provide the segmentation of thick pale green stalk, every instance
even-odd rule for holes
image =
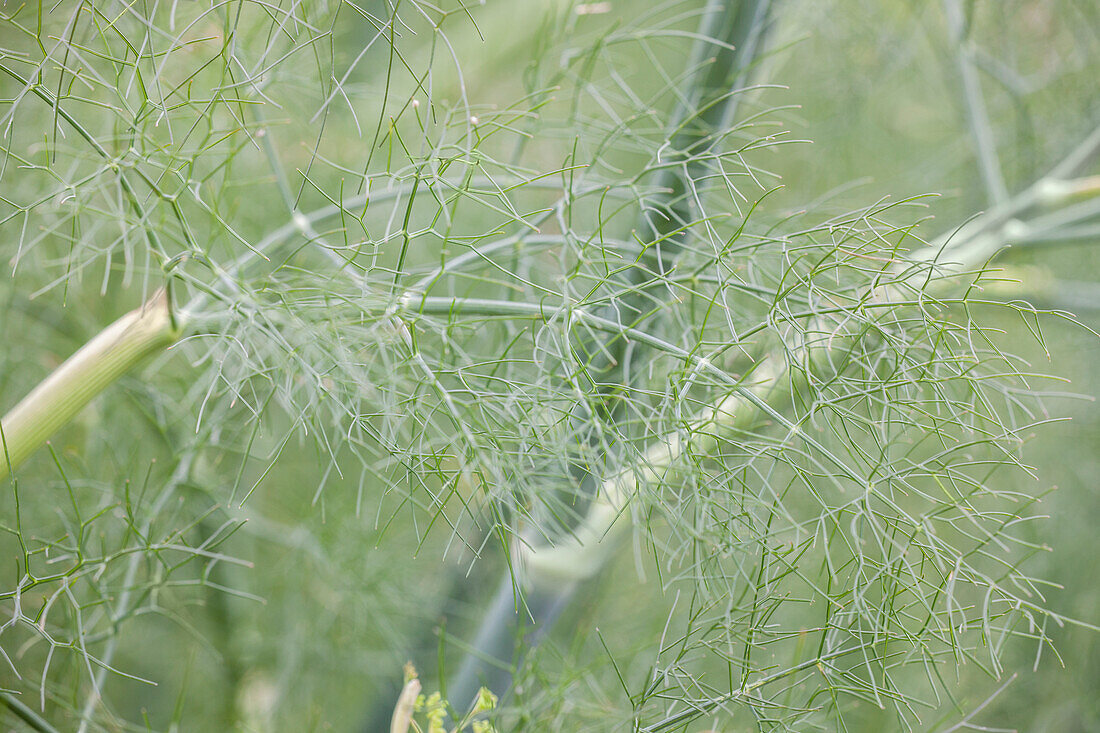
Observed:
[[[50,436],[67,423],[89,402],[118,378],[149,356],[165,350],[180,337],[180,329],[172,315],[169,300],[165,291],[161,290],[145,304],[114,322],[86,344],[55,370],[8,413],[0,423],[0,479],[7,477],[10,472],[46,442]]]
[[[566,538],[549,545],[519,545],[518,554],[531,582],[550,584],[585,580],[593,576],[600,570],[620,538],[633,526],[629,517],[620,517],[627,509],[627,504],[640,487],[657,484],[678,472],[681,461],[688,453],[705,454],[712,452],[722,438],[749,427],[760,418],[760,412],[739,390],[727,395],[712,406],[700,412],[685,430],[673,432],[653,441],[637,464],[623,469],[601,483],[599,492],[584,518]],[[776,358],[768,358],[754,370],[755,381],[745,389],[766,402],[774,401],[789,375]]]
[[[632,525],[628,518],[619,519],[628,509],[628,502],[640,487],[658,483],[674,470],[690,445],[696,453],[707,453],[722,435],[751,426],[760,416],[759,405],[751,403],[743,392],[734,392],[699,414],[686,431],[669,434],[653,442],[636,465],[622,470],[602,482],[597,499],[592,502],[586,515],[568,536],[556,543],[537,545],[521,544],[517,553],[531,582],[558,583],[583,580],[593,576],[601,569],[613,547]],[[951,260],[941,266],[937,279],[968,271],[978,267],[1004,247],[1004,236],[998,231],[980,231],[968,237],[970,224],[960,229],[961,235],[954,244]],[[772,354],[755,371],[759,381],[749,390],[767,404],[784,392],[792,373],[781,366],[781,357]],[[910,257],[910,265],[935,261],[948,240],[941,240],[938,244],[922,249]],[[878,302],[904,301],[906,297],[897,284],[883,289],[874,300]],[[1057,203],[1083,191],[1087,194],[1092,183],[1087,178],[1084,183],[1068,184],[1057,191],[1064,196]],[[919,288],[929,275],[920,271],[907,278],[903,277],[904,265],[898,267],[899,281]],[[1047,177],[1034,184],[1020,197],[1031,197],[1032,192],[1059,180]],[[846,340],[829,338],[825,341],[838,351]]]
[[[669,127],[670,155],[677,165],[664,167],[655,182],[662,191],[642,213],[637,229],[652,238],[654,259],[644,267],[628,268],[619,281],[625,294],[616,304],[585,319],[587,323],[620,335],[630,332],[635,341],[653,347],[653,341],[631,327],[648,310],[652,295],[644,285],[650,272],[667,273],[684,243],[678,230],[698,217],[693,207],[696,183],[711,175],[701,160],[722,139],[709,137],[732,124],[740,87],[759,47],[771,0],[706,0],[681,97]],[[522,562],[510,568],[482,621],[473,647],[447,688],[451,701],[465,703],[482,683],[504,695],[512,677],[485,660],[508,660],[521,615],[516,612],[522,603],[537,632],[526,639],[532,646],[571,599],[577,587],[575,581],[590,577],[601,568],[610,549],[629,521],[616,522],[629,497],[646,478],[637,475],[633,468],[621,469],[620,456],[606,456],[611,476],[603,481],[578,462],[567,467],[594,497],[587,516],[577,526],[558,539],[518,541],[513,549]],[[622,419],[614,397],[645,358],[643,350],[626,351],[626,339],[578,341],[574,348],[587,362],[587,369],[609,388],[597,388],[596,409],[610,422]],[[684,450],[679,444],[674,448],[658,442],[649,458],[666,466],[676,461]],[[530,586],[522,602],[515,593],[518,585]],[[587,417],[579,412],[571,417],[576,424]],[[526,577],[513,577],[517,566]]]

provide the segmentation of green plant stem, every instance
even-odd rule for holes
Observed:
[[[750,388],[739,388],[697,415],[686,430],[671,433],[653,442],[636,464],[622,469],[603,482],[587,513],[569,535],[549,544],[516,543],[522,582],[531,587],[563,587],[563,595],[572,595],[577,583],[593,576],[601,570],[614,548],[632,526],[632,522],[622,518],[631,499],[643,485],[665,481],[672,478],[679,462],[686,455],[707,453],[720,440],[739,430],[748,429],[765,415],[763,404],[774,414],[778,401],[791,393],[800,377],[783,366],[782,354],[765,357],[754,373],[760,381]],[[988,234],[983,228],[979,235],[957,242],[953,250],[953,261],[941,270],[940,277],[981,266],[990,255],[986,238]],[[1100,138],[1094,133],[1051,172],[1073,175],[1092,156],[1088,153],[1100,145]],[[1035,204],[1046,180],[1062,180],[1049,177],[1039,181],[1002,208],[1006,210],[1013,206],[1021,210]],[[595,316],[584,316],[592,325],[635,335],[633,330]],[[477,672],[489,677],[491,666],[484,661],[479,664],[467,662],[459,676]],[[492,634],[483,629],[477,649],[493,651]],[[842,338],[815,352],[822,358],[842,347]],[[879,299],[887,303],[899,293],[896,285],[880,295]],[[913,258],[918,265],[924,263],[929,250],[922,250]],[[446,307],[427,298],[422,307]],[[487,621],[500,625],[496,614]],[[524,313],[529,316],[539,309],[535,306]],[[498,597],[493,608],[503,604]],[[461,691],[470,686],[466,681]]]
[[[754,371],[754,385],[728,394],[712,406],[703,410],[682,430],[675,431],[653,441],[634,465],[627,466],[602,482],[597,498],[580,524],[563,540],[551,545],[520,544],[518,548],[522,563],[533,583],[547,585],[575,582],[592,577],[600,570],[618,541],[632,525],[630,521],[619,521],[629,501],[642,486],[658,484],[674,478],[679,463],[686,455],[710,455],[721,441],[738,431],[749,429],[764,415],[756,409],[756,400],[762,401],[774,407],[784,394],[789,394],[790,371],[782,366],[777,357],[767,357]]]
[[[390,733],[407,733],[412,723],[415,710],[415,703],[421,689],[421,684],[418,679],[413,678],[404,685],[394,708],[390,725]]]
[[[198,291],[179,309],[180,319],[189,323],[200,321],[211,300],[230,299],[243,291],[236,278],[254,274],[256,267],[278,259],[284,252],[288,244],[300,245],[293,237],[302,236],[312,240],[319,236],[312,225],[338,216],[342,213],[370,205],[399,200],[411,193],[412,184],[347,198],[338,205],[331,204],[306,213],[293,209],[290,221],[267,235],[254,246],[246,250],[224,266],[216,267],[211,263],[221,290],[182,274]],[[470,182],[471,186],[492,185],[503,182],[518,187],[552,187],[550,182],[504,177],[501,181],[494,181],[487,178],[475,177]],[[341,257],[339,250],[333,247],[323,247],[325,253],[334,264],[345,268],[349,263]],[[480,261],[480,256],[472,252],[454,258],[464,263]],[[355,278],[357,284],[367,289],[365,279]],[[440,182],[458,190],[457,184],[450,181]],[[526,240],[522,235],[516,238],[515,245]],[[430,288],[431,281],[427,280],[422,285]],[[560,241],[561,235],[557,235],[556,241]],[[496,245],[504,246],[503,240]],[[447,270],[452,269],[449,262]]]
[[[122,375],[151,355],[162,352],[178,339],[181,331],[172,314],[167,294],[162,290],[141,307],[125,315],[102,331],[55,370],[0,420],[0,439],[3,449],[0,459],[0,479],[5,478],[58,430],[67,423],[88,403]]]
[[[909,259],[917,263],[950,262],[963,257],[972,262],[983,262],[989,260],[1005,246],[1014,224],[1029,211],[1039,206],[1056,207],[1072,201],[1081,195],[1081,191],[1072,180],[1079,175],[1100,151],[1100,124],[1046,174],[1022,191],[952,231],[948,232],[912,254]]]
[[[503,573],[490,603],[482,613],[478,633],[471,646],[471,653],[467,655],[445,691],[449,699],[455,701],[472,701],[480,688],[505,690],[510,686],[516,663],[522,659],[523,650],[536,646],[562,612],[571,603],[579,587],[577,582],[542,582],[544,578],[528,573],[518,566],[515,575]],[[461,711],[468,702],[457,702],[455,707]]]
[[[965,111],[970,131],[976,150],[980,171],[990,204],[997,205],[1008,199],[1008,194],[996,149],[993,131],[984,100],[971,46],[967,38],[968,32],[964,11],[959,0],[943,0],[948,29],[954,49],[956,64],[960,79]]]
[[[52,725],[19,699],[16,695],[8,692],[0,692],[0,701],[17,717],[25,723],[32,729],[41,733],[60,733]]]
[[[682,247],[683,229],[698,198],[694,182],[707,174],[700,146],[714,147],[721,144],[735,113],[736,90],[759,48],[770,4],[769,0],[708,0],[702,12],[698,37],[688,64],[691,76],[686,85],[685,102],[677,106],[669,126],[671,165],[662,166],[657,183],[660,193],[652,209],[644,210],[638,226],[658,243],[646,267],[632,267],[624,273],[621,285],[628,295],[597,314],[578,314],[588,325],[615,335],[579,344],[577,352],[589,359],[588,370],[604,375],[597,407],[610,421],[618,418],[613,396],[640,356],[638,350],[628,350],[628,337],[652,347],[666,346],[659,338],[648,344],[648,334],[633,328],[652,296],[643,285],[650,270],[665,275]],[[484,683],[502,695],[511,681],[510,663],[503,661],[513,647],[520,612],[526,614],[538,635],[543,635],[577,590],[576,582],[542,584],[536,575],[527,577],[522,564],[514,578],[510,567],[486,615],[482,618],[473,647],[449,685],[448,696],[460,706]],[[609,510],[599,499],[600,483],[585,467],[575,464],[572,468],[593,499],[588,516],[571,534],[587,532],[587,522],[603,527]],[[612,466],[619,460],[615,447],[608,447],[605,463]],[[423,297],[420,308],[430,307],[429,298]],[[737,387],[746,400],[756,397]],[[526,543],[520,543],[517,552],[523,553]],[[589,548],[582,540],[581,555]],[[585,418],[576,414],[574,423]]]
[[[656,244],[648,258],[648,267],[633,267],[626,271],[620,285],[627,295],[604,310],[602,317],[631,324],[644,314],[652,296],[651,289],[642,285],[653,273],[665,275],[682,249],[686,233],[683,228],[691,221],[698,194],[694,183],[706,177],[710,149],[722,144],[726,132],[732,125],[740,97],[737,92],[760,44],[771,0],[709,0],[704,8],[695,46],[688,64],[692,75],[686,84],[687,101],[677,106],[669,123],[670,141],[656,181],[657,197],[651,208],[643,208],[637,228],[648,233]],[[607,373],[606,383],[619,383],[640,355],[627,355],[624,343],[605,341],[597,344],[580,344],[579,353],[591,355],[589,370]],[[605,399],[610,398],[613,390],[605,389]]]

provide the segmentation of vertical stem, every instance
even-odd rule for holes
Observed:
[[[652,296],[643,284],[652,271],[665,274],[683,246],[681,228],[692,220],[693,182],[707,173],[702,147],[721,145],[722,135],[713,136],[714,131],[728,128],[735,115],[736,88],[760,47],[770,4],[770,0],[708,0],[701,18],[699,33],[689,64],[692,74],[684,100],[674,112],[668,129],[672,132],[671,155],[683,165],[663,167],[657,182],[660,192],[653,208],[642,211],[638,229],[650,233],[657,245],[651,267],[627,270],[619,284],[628,294],[599,315],[630,327],[642,315]],[[507,571],[488,611],[483,617],[471,651],[448,686],[447,694],[454,707],[462,709],[483,684],[502,696],[511,684],[513,659],[535,645],[577,593],[577,581],[562,580],[551,584],[528,575],[521,564]],[[577,352],[590,358],[588,369],[602,377],[595,405],[605,419],[616,420],[618,411],[611,399],[643,357],[642,348],[627,349],[623,338],[602,341],[594,339],[578,345]],[[584,492],[596,501],[602,482],[578,461],[570,467],[580,479]],[[585,405],[579,405],[571,420],[580,432],[587,415]],[[607,454],[602,470],[617,473],[616,456]],[[534,634],[517,647],[517,635],[526,625]]]
[[[521,659],[523,649],[535,647],[575,596],[578,584],[570,582],[555,586],[536,582],[523,589],[516,584],[522,581],[506,572],[501,579],[489,607],[483,615],[478,634],[472,646],[475,651],[467,655],[445,692],[460,714],[482,686],[494,691],[506,691],[511,685],[514,666]]]
[[[1003,204],[1009,197],[997,154],[993,131],[985,104],[971,47],[968,40],[966,19],[959,0],[944,0],[945,15],[951,40],[954,47],[956,63],[960,78],[967,119],[971,135],[975,145],[981,176],[991,205]]]
[[[688,67],[694,73],[688,82],[686,101],[676,107],[668,127],[671,132],[669,160],[682,165],[662,167],[656,182],[659,193],[652,209],[643,209],[637,228],[650,234],[656,244],[652,270],[662,275],[669,270],[683,245],[684,232],[674,233],[692,221],[692,183],[707,174],[707,165],[703,160],[710,148],[721,144],[722,136],[713,137],[714,131],[728,129],[732,124],[741,97],[734,91],[744,83],[747,68],[759,49],[772,0],[708,0],[698,33],[702,40],[696,43]],[[649,274],[647,268],[635,267],[627,271],[619,286],[630,293],[599,315],[631,325],[643,312],[651,297],[646,288],[640,287]],[[607,382],[616,382],[629,372],[629,361],[639,355],[626,356],[626,344],[619,338],[606,343],[582,345],[580,351],[595,354],[589,369],[596,371],[608,370]],[[710,38],[722,43],[716,46]],[[709,53],[715,54],[708,63]]]

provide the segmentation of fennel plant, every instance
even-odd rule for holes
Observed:
[[[3,9],[3,156],[0,179],[5,355],[3,548],[14,561],[0,591],[0,696],[8,723],[43,730],[356,728],[371,709],[411,727],[420,713],[503,730],[777,730],[887,728],[957,730],[978,720],[1019,672],[1014,649],[1051,655],[1056,627],[1095,628],[1048,601],[1049,583],[1031,569],[1051,535],[1030,528],[1048,483],[1026,485],[1028,438],[1053,420],[1047,376],[1017,353],[1046,350],[1049,329],[1080,329],[1060,298],[1089,302],[1087,283],[1033,275],[1051,245],[1096,241],[1100,204],[1095,161],[1100,139],[1087,82],[1100,66],[1091,12],[1062,1],[1045,32],[1068,51],[1051,61],[1017,34],[1020,57],[999,56],[982,34],[1014,26],[995,9],[947,0],[932,13],[885,1],[866,15],[895,23],[877,47],[905,49],[915,66],[944,62],[958,128],[943,156],[965,163],[973,189],[942,206],[919,190],[813,188],[814,164],[844,169],[848,156],[814,152],[815,118],[798,110],[800,82],[821,72],[791,62],[830,30],[831,19],[814,3],[436,3],[394,2],[67,3]],[[1063,111],[1063,134],[1006,144],[1011,108],[988,91],[998,78],[1023,119]],[[431,706],[397,690],[409,657],[440,696]],[[896,40],[916,27],[942,42],[942,54]],[[958,185],[944,159],[928,187]],[[1030,167],[1007,157],[1009,149],[1036,156]]]

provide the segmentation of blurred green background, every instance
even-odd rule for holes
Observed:
[[[469,633],[505,565],[499,551],[473,566],[461,598],[446,600],[453,566],[466,571],[469,557],[441,561],[450,530],[411,525],[397,495],[382,495],[347,454],[333,461],[308,440],[283,441],[292,424],[283,414],[252,435],[236,421],[201,437],[213,446],[156,521],[184,541],[241,561],[212,563],[167,552],[141,587],[141,612],[126,621],[113,667],[143,680],[107,675],[105,730],[359,730],[390,701],[405,661],[414,657],[430,690],[439,685],[437,659],[456,665],[461,647],[449,638]],[[753,81],[784,86],[752,93],[745,114],[774,105],[792,137],[813,141],[769,150],[768,165],[784,186],[770,201],[775,218],[811,203],[828,215],[880,200],[937,192],[918,231],[929,240],[988,207],[969,128],[942,4],[901,0],[791,1],[776,4],[767,48]],[[1099,624],[1100,411],[1092,399],[1100,389],[1100,262],[1097,238],[1011,250],[997,261],[1022,281],[993,294],[1075,312],[1082,325],[1041,317],[1049,359],[1020,320],[990,312],[1007,348],[1069,382],[1046,400],[1050,417],[1069,418],[1038,429],[1024,454],[1036,475],[998,474],[1020,491],[1045,494],[1038,510],[1049,518],[1027,524],[1026,535],[1045,549],[1027,560],[1027,572],[1052,581],[1044,601],[1061,615]],[[110,399],[99,399],[58,437],[20,472],[25,495],[18,512],[9,493],[0,502],[1,522],[47,545],[85,519],[90,546],[101,538],[105,554],[134,529],[118,496],[142,502],[148,488],[168,480],[175,447],[195,439],[193,374],[186,361],[167,357],[153,379],[125,378]],[[1090,0],[980,0],[963,4],[1007,188],[1014,194],[1039,177],[1100,123],[1100,6]],[[325,146],[360,150],[368,143],[385,89],[385,70],[397,63],[432,69],[436,97],[467,95],[473,111],[492,118],[520,97],[551,82],[563,39],[644,32],[647,17],[686,32],[694,27],[693,4],[614,1],[579,16],[577,3],[514,0],[470,6],[473,24],[455,22],[445,49],[429,33],[403,41],[408,57],[395,60],[381,42],[365,54],[344,84],[360,95],[361,118],[335,108],[324,124]],[[616,730],[631,708],[607,659],[610,648],[636,686],[675,601],[652,576],[642,581],[627,551],[584,590],[517,679],[524,712],[518,730]],[[0,278],[0,404],[5,410],[71,351],[135,303],[142,286],[107,268],[55,288],[59,260],[47,255]],[[1005,672],[1016,677],[972,721],[988,730],[1100,731],[1100,635],[1070,624],[1048,629],[1054,649],[1018,643]],[[15,627],[5,630],[3,649],[25,669],[51,667],[48,680],[15,677],[0,660],[0,686],[22,692],[30,705],[42,691],[62,725],[78,719],[89,671],[76,649],[49,660],[32,633]],[[216,208],[250,242],[290,219],[261,149],[243,146],[232,156],[233,184],[222,189]],[[308,114],[326,95],[288,72],[263,91],[283,107],[267,113],[287,171],[311,171],[319,122]],[[307,49],[346,70],[390,11],[381,3],[362,3],[363,12],[341,11],[330,35]],[[48,105],[27,103],[15,134],[29,160],[40,160],[53,136]],[[1002,684],[964,664],[956,692],[961,708],[974,710]],[[531,159],[558,166],[569,154],[567,130],[527,141]],[[3,175],[5,191],[43,185],[39,175],[10,158]],[[6,21],[0,35],[9,58],[31,51],[27,35]],[[893,729],[898,721],[867,706],[853,717],[863,731]],[[670,68],[687,55],[689,38],[672,35],[656,48]],[[945,699],[942,711],[921,713],[924,727],[948,731],[960,717]],[[25,220],[14,216],[3,223],[3,262],[17,260],[12,244]],[[626,46],[622,63],[644,78],[651,59]],[[693,724],[688,730],[751,730],[747,719]],[[303,185],[299,206],[304,212],[327,203],[325,196]],[[0,557],[18,557],[18,531],[0,534]],[[404,84],[390,91],[394,111],[416,92]],[[47,35],[66,31],[58,21],[42,6]],[[96,602],[86,601],[62,613],[95,615]],[[24,730],[10,712],[0,712],[4,729]],[[196,35],[222,33],[210,15]],[[195,44],[196,65],[217,49]],[[0,88],[9,100],[18,86],[5,77]],[[105,8],[102,22],[123,12],[118,4]],[[623,152],[616,160],[627,169],[637,162]],[[36,14],[24,12],[19,21],[32,28]],[[308,175],[289,175],[295,191]],[[491,214],[470,228],[494,226]],[[70,132],[61,149],[79,145]],[[462,85],[449,56],[459,58]],[[43,573],[55,558],[40,556]],[[445,604],[449,627],[439,631]]]

